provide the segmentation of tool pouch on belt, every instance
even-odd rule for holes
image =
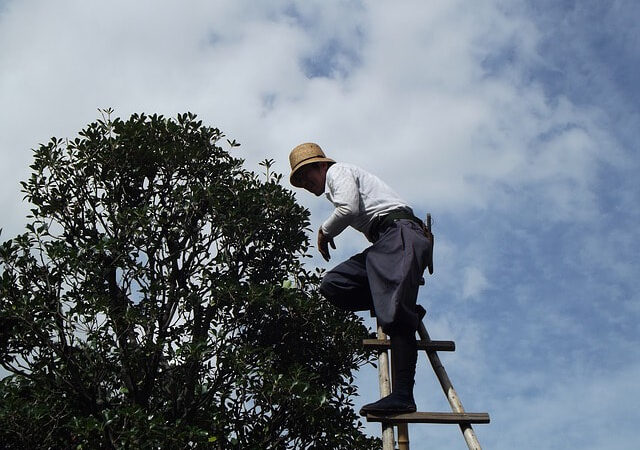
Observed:
[[[434,269],[433,268],[433,262],[434,240],[434,236],[431,230],[431,215],[428,213],[426,223],[422,221],[422,228],[425,235],[430,242],[432,247],[430,257],[427,263],[427,267],[429,274],[433,274]]]

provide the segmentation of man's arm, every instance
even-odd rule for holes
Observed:
[[[329,245],[334,249],[336,249],[335,242],[334,244],[333,238],[329,237],[323,233],[322,228],[320,228],[318,232],[317,245],[318,249],[325,260],[328,261],[330,260]]]
[[[327,185],[329,189],[329,198],[335,208],[330,217],[322,224],[321,229],[324,234],[331,238],[335,237],[348,227],[359,214],[359,204],[360,200],[358,186],[357,182],[353,174],[349,169],[342,167],[334,167],[327,181]]]

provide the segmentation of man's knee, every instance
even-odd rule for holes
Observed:
[[[339,286],[335,283],[336,279],[329,271],[323,278],[319,290],[322,296],[330,303],[339,308],[344,309],[349,309],[346,303],[344,292],[342,292]]]
[[[327,272],[324,276],[321,282],[319,290],[324,297],[330,301],[334,300],[338,296],[338,292],[336,288],[335,282],[335,276],[331,272]]]
[[[367,286],[358,286],[354,284],[346,284],[344,279],[341,275],[328,272],[324,276],[319,289],[320,293],[332,304],[338,308],[350,311],[360,311],[373,309],[373,305],[370,293]]]

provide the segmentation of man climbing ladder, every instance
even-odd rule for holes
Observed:
[[[390,395],[362,407],[360,414],[394,414],[416,412],[416,406],[413,394],[417,355],[415,334],[425,310],[415,304],[423,271],[432,264],[432,239],[421,220],[416,217],[409,205],[378,177],[358,167],[328,158],[316,143],[304,143],[294,148],[289,155],[291,168],[290,181],[293,186],[304,189],[318,196],[325,194],[335,207],[334,211],[318,230],[317,241],[318,249],[325,260],[330,260],[329,246],[335,249],[334,238],[349,226],[363,233],[372,245],[326,273],[321,284],[321,293],[337,307],[353,311],[372,310],[385,333],[389,335],[395,375],[394,390]]]

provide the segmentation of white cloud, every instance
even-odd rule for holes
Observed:
[[[171,114],[190,109],[220,127],[243,144],[250,165],[265,157],[277,157],[279,170],[286,173],[287,151],[301,140],[317,140],[337,158],[363,164],[380,173],[411,201],[439,208],[483,208],[501,195],[501,185],[516,188],[550,180],[552,188],[541,192],[555,209],[566,214],[587,208],[590,173],[584,170],[597,158],[590,150],[605,145],[586,133],[581,141],[567,125],[575,123],[582,130],[593,127],[589,117],[579,117],[562,103],[551,104],[536,87],[513,82],[515,69],[505,77],[488,76],[482,64],[495,48],[515,43],[529,61],[538,36],[535,27],[514,15],[505,15],[499,4],[468,5],[463,2],[408,2],[398,5],[385,2],[366,2],[362,5],[336,3],[330,8],[314,3],[278,3],[257,8],[243,2],[196,3],[187,9],[171,2],[89,6],[69,2],[55,5],[39,2],[12,3],[4,18],[4,41],[13,43],[11,51],[3,53],[3,64],[12,69],[3,77],[10,84],[1,92],[6,104],[29,106],[18,113],[5,111],[3,121],[27,123],[29,117],[49,126],[39,139],[38,130],[20,125],[16,130],[41,140],[54,133],[72,133],[95,116],[95,107],[113,106],[120,115],[141,110]],[[315,64],[322,64],[321,48],[330,45],[344,50],[354,61],[338,60],[333,78],[306,78],[305,59],[316,58]],[[540,150],[539,135],[555,132],[554,139]],[[39,32],[21,34],[26,24]]]
[[[595,57],[623,50],[624,60],[634,62],[633,44],[640,36],[630,21],[637,6],[625,1],[597,4],[598,20],[588,6],[546,2],[546,9],[533,2],[391,1],[333,2],[305,1],[256,2],[225,0],[182,3],[170,1],[58,2],[12,0],[0,10],[0,153],[0,206],[3,211],[3,239],[20,231],[26,205],[20,203],[18,180],[28,177],[29,149],[53,136],[71,136],[97,116],[96,107],[114,107],[121,118],[140,111],[170,115],[189,110],[243,144],[239,151],[253,170],[263,158],[276,158],[276,170],[288,174],[288,151],[301,141],[316,140],[334,158],[360,164],[385,179],[414,205],[417,214],[434,213],[436,238],[436,273],[421,291],[420,301],[428,308],[433,338],[457,340],[459,350],[445,363],[470,409],[490,409],[495,422],[477,430],[495,448],[526,448],[533,422],[539,435],[549,436],[539,448],[561,448],[574,433],[592,438],[592,449],[605,444],[594,412],[583,425],[572,420],[564,404],[577,406],[582,391],[597,397],[602,393],[606,375],[588,373],[597,364],[587,355],[597,347],[605,364],[620,364],[604,403],[586,402],[603,417],[625,418],[613,409],[638,368],[621,362],[637,341],[638,207],[637,154],[630,146],[637,141],[638,98],[627,78],[637,67]],[[367,245],[363,239],[351,232],[338,238],[330,265],[315,257],[311,263],[328,267]],[[464,443],[455,427],[443,431],[419,428],[415,436],[429,435],[434,448]],[[300,192],[297,199],[311,208],[314,231],[331,205]],[[612,448],[624,448],[633,426],[627,425],[611,439]],[[540,342],[552,336],[563,351],[541,356]],[[566,383],[545,387],[553,377],[575,373]],[[571,371],[583,364],[584,375]]]
[[[472,299],[476,297],[490,286],[488,281],[480,269],[476,267],[466,267],[462,291],[462,299]]]
[[[493,425],[500,428],[500,433],[493,436],[488,445],[498,445],[502,448],[555,448],[620,449],[629,448],[632,430],[629,426],[629,418],[620,407],[629,399],[639,394],[636,380],[640,374],[638,366],[633,366],[621,371],[593,374],[586,372],[575,372],[566,377],[539,376],[539,380],[544,378],[544,383],[534,381],[529,390],[515,396],[498,397],[500,391],[494,392],[497,396],[492,405],[495,412]]]

